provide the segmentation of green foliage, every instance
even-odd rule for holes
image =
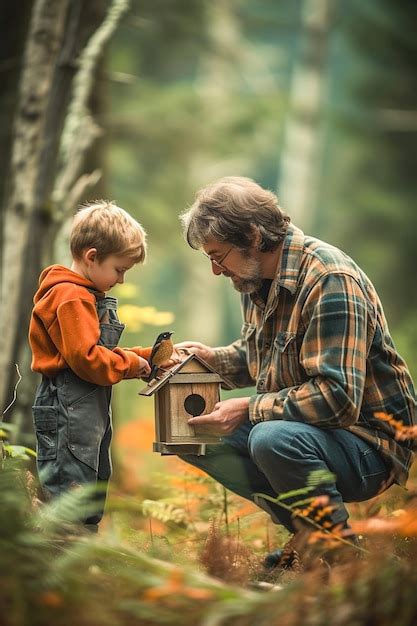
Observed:
[[[0,473],[0,491],[3,497],[0,512],[0,608],[2,626],[41,626],[52,623],[61,626],[77,623],[83,626],[177,624],[180,610],[182,624],[191,626],[195,624],[233,626],[279,626],[325,626],[329,625],[354,626],[359,623],[374,623],[380,626],[412,626],[417,618],[417,610],[415,561],[417,554],[416,538],[410,538],[400,558],[393,558],[394,546],[390,534],[381,537],[365,561],[355,560],[331,571],[327,583],[323,585],[323,571],[300,572],[297,579],[284,581],[274,593],[255,592],[244,586],[230,585],[202,573],[193,565],[180,566],[169,561],[177,548],[168,544],[163,549],[161,537],[152,537],[153,547],[147,551],[120,539],[115,529],[93,536],[83,533],[81,528],[74,525],[63,527],[59,511],[77,510],[80,505],[80,491],[69,494],[65,505],[40,504],[36,499],[33,481],[21,465],[11,458]],[[232,579],[236,572],[221,571],[224,564],[237,568],[243,563],[236,558],[244,553],[244,546],[239,546],[239,536],[235,534],[228,538],[214,533],[207,546],[204,563],[216,565],[219,573]],[[151,557],[152,549],[159,555],[158,559]]]
[[[326,470],[315,470],[309,474],[307,481],[307,485],[304,487],[283,493],[274,498],[265,494],[255,494],[258,496],[276,503],[282,503],[295,497],[295,496],[306,495],[315,491],[318,486],[325,483],[335,483],[336,475]]]
[[[31,457],[36,458],[36,452],[32,449],[24,446],[18,445],[8,444],[4,444],[3,448],[7,456],[14,458],[18,458],[23,460],[27,460]]]
[[[3,626],[35,626],[52,622],[59,625],[80,624],[94,626],[98,625],[141,624],[144,618],[148,624],[175,623],[178,609],[186,610],[185,624],[203,616],[207,601],[227,606],[239,600],[253,599],[254,594],[230,588],[196,571],[190,571],[153,558],[109,537],[90,537],[74,525],[63,528],[61,512],[67,520],[70,510],[75,520],[80,504],[80,489],[67,495],[64,502],[42,505],[33,502],[32,486],[25,471],[11,460],[0,473],[0,490],[2,494],[0,546],[0,609]]]
[[[152,517],[166,523],[168,522],[172,522],[176,524],[185,524],[188,516],[185,510],[176,506],[172,503],[160,500],[156,501],[148,500],[144,500],[142,504],[142,511],[145,516]]]
[[[310,473],[307,480],[307,488],[314,488],[322,484],[329,483],[334,483],[336,479],[336,475],[328,470],[319,469],[321,470],[315,470]]]
[[[36,453],[33,449],[20,445],[16,445],[9,443],[10,435],[16,432],[16,425],[7,423],[0,421],[0,445],[1,443],[4,456],[23,460],[29,460],[31,457],[36,459]]]

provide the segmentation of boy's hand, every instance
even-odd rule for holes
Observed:
[[[185,342],[178,343],[174,345],[175,350],[179,352],[181,356],[181,361],[188,357],[190,354],[194,354],[201,358],[209,364],[213,360],[214,356],[214,349],[199,342],[191,341],[183,341]]]
[[[149,376],[151,369],[149,364],[147,360],[141,357],[139,357],[139,367],[137,377],[138,378]]]

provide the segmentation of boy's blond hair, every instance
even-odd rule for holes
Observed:
[[[80,259],[83,251],[90,248],[96,248],[98,261],[102,261],[110,255],[127,255],[136,263],[144,262],[146,255],[146,234],[142,226],[124,210],[117,206],[112,201],[100,200],[82,206],[75,215],[70,234],[70,249],[74,259]]]

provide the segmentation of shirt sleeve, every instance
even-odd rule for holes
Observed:
[[[114,384],[126,378],[137,378],[139,371],[139,355],[133,351],[117,347],[112,350],[97,344],[100,335],[99,322],[95,305],[87,300],[76,299],[63,302],[57,309],[57,317],[53,328],[49,329],[51,337],[60,353],[70,368],[82,379],[92,383],[105,386]]]
[[[254,385],[254,380],[251,376],[247,364],[246,343],[243,338],[237,340],[228,346],[215,348],[215,353],[214,360],[211,362],[213,366],[220,375],[223,375],[238,388],[248,387]]]
[[[360,286],[354,278],[347,274],[327,274],[312,288],[303,306],[302,323],[306,329],[299,354],[299,361],[308,378],[306,382],[277,392],[255,395],[250,399],[249,416],[253,423],[276,419],[305,422],[326,429],[346,427],[355,423],[359,416],[365,386],[367,347],[372,327],[368,301]]]

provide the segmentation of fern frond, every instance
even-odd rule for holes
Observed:
[[[187,525],[187,512],[182,508],[178,507],[174,504],[161,500],[153,501],[155,500],[144,500],[142,503],[142,511],[145,516],[149,516],[165,523],[172,522],[176,524]]]

